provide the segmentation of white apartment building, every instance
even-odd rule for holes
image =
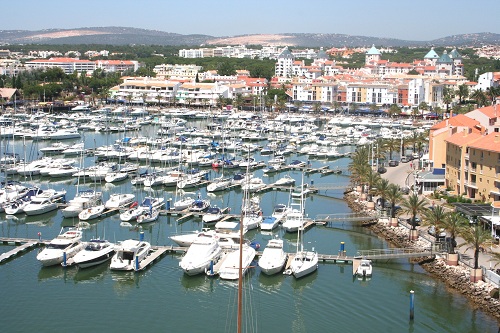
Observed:
[[[197,75],[203,68],[202,66],[198,66],[193,64],[188,65],[170,64],[163,64],[154,66],[153,72],[155,72],[157,77],[166,80],[190,80],[194,81]]]
[[[123,83],[110,90],[114,93],[112,97],[116,96],[118,98],[126,100],[138,100],[142,101],[144,97],[146,101],[153,102],[158,102],[159,98],[161,103],[174,103],[177,91],[181,84],[182,83],[154,78],[126,78]]]
[[[280,54],[277,59],[277,61],[275,65],[275,76],[280,77],[288,78],[292,78],[293,76],[293,69],[294,57],[287,47],[285,47]]]
[[[103,69],[104,71],[109,72],[122,72],[122,73],[129,70],[135,72],[139,67],[139,62],[137,61],[125,60],[97,60],[96,62],[97,68]]]
[[[84,73],[91,73],[97,68],[97,64],[95,62],[87,60],[81,60],[73,58],[51,58],[49,59],[36,59],[25,63],[26,69],[41,69],[53,67],[58,67],[62,69],[65,74],[71,74],[75,72]]]
[[[229,97],[229,90],[226,85],[222,85],[218,83],[200,83],[191,82],[187,83],[184,83],[179,86],[176,93],[176,99],[177,103],[191,106],[195,105],[202,106],[215,106],[220,96],[227,98]]]

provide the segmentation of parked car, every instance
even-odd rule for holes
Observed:
[[[436,234],[436,230],[435,226],[431,226],[430,228],[429,226],[428,233],[431,235],[437,238],[438,239],[444,239],[446,236],[446,232],[444,228],[441,228],[438,233],[439,234]]]
[[[400,163],[406,163],[410,161],[406,156],[403,156],[400,161],[402,162]]]
[[[385,167],[381,166],[377,169],[377,172],[380,174],[382,174],[388,171],[387,170]]]
[[[394,160],[390,160],[388,163],[388,166],[391,167],[395,167],[399,165],[399,161]]]

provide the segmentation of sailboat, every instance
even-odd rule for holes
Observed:
[[[289,274],[293,274],[295,278],[300,278],[312,273],[317,270],[318,266],[318,254],[314,251],[314,247],[311,251],[305,251],[303,247],[303,240],[304,230],[303,223],[299,223],[300,227],[299,225],[297,232],[298,235],[297,240],[297,252],[293,260],[287,273]],[[300,218],[300,220],[304,218],[303,213]],[[301,197],[301,201],[303,202],[303,197]],[[303,185],[303,178],[302,183]]]

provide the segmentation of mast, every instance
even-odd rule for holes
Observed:
[[[242,208],[242,213],[240,217],[240,229],[239,252],[238,285],[238,299],[237,322],[237,332],[241,333],[242,323],[242,300],[243,296],[242,292],[243,282],[243,271],[242,267],[243,261],[243,217],[245,213],[246,215],[246,210],[244,206]],[[248,189],[243,192],[243,204],[246,205],[248,198]],[[250,181],[248,176],[250,163],[248,163],[246,172],[247,174],[247,182]],[[250,152],[250,148],[249,146],[247,156],[249,161]]]

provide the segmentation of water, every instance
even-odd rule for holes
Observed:
[[[4,264],[0,268],[0,282],[2,286],[2,314],[0,324],[4,332],[23,332],[27,331],[60,332],[70,329],[75,332],[86,332],[99,330],[127,332],[140,330],[178,332],[234,332],[236,323],[236,283],[200,276],[191,277],[184,275],[178,265],[181,256],[168,254],[141,273],[111,272],[106,265],[80,270],[76,268],[42,267],[36,259],[37,249]],[[244,289],[245,305],[245,329],[253,328],[261,332],[403,332],[497,332],[497,323],[481,311],[472,309],[464,297],[448,290],[444,284],[431,278],[417,265],[410,264],[405,260],[374,263],[374,276],[368,280],[352,279],[352,266],[345,264],[320,263],[318,271],[300,280],[279,274],[269,277],[260,273],[258,267],[252,269],[245,279]],[[138,237],[140,231],[144,231],[146,239],[154,245],[171,245],[168,236],[178,232],[199,229],[201,222],[195,218],[178,225],[175,217],[161,216],[157,222],[140,228],[121,226],[117,214],[92,223],[84,233],[85,240],[99,235],[115,241]],[[340,242],[344,242],[348,255],[355,254],[357,250],[388,247],[387,243],[356,224],[338,223],[331,227],[314,226],[305,233],[305,247],[309,249],[313,247],[321,253],[333,254],[339,252]],[[57,235],[61,227],[71,225],[77,221],[70,219],[63,219],[59,211],[39,216],[7,219],[4,214],[0,215],[0,236],[36,238],[39,231],[46,240]],[[319,214],[349,212],[340,190],[328,190],[327,195],[335,197],[313,196],[307,200],[306,210],[311,218]],[[211,196],[212,202],[222,207],[230,206],[233,212],[239,212],[242,191],[233,191]],[[260,196],[264,214],[270,214],[275,203],[288,203],[288,194],[284,192],[268,192]],[[150,193],[125,182],[119,185],[97,185],[105,194],[105,199],[110,193],[133,192],[139,198]],[[348,184],[348,178],[344,176],[313,174],[305,178],[306,182]],[[53,182],[37,179],[44,186],[68,189],[67,197],[72,198],[75,192],[75,180]],[[87,134],[86,140],[100,145],[124,135],[116,134],[111,137]],[[415,290],[415,320],[409,321],[409,290]],[[285,247],[290,252],[295,251],[296,235],[285,234]],[[272,236],[253,231],[249,235],[264,246]],[[152,194],[163,196],[167,199],[174,196],[174,191],[160,188]],[[347,158],[328,162],[333,166],[344,167],[348,162]],[[301,175],[298,171],[289,173],[300,183]],[[262,176],[266,182],[275,181],[280,175],[270,177]],[[1,246],[1,253],[10,250],[13,246]],[[314,161],[313,166],[320,166],[327,162]],[[40,147],[49,143],[40,142]]]

